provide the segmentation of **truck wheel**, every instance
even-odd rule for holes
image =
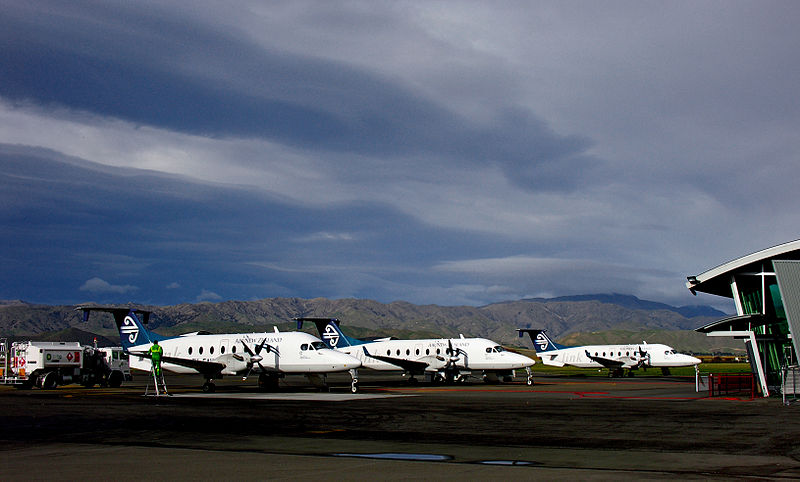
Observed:
[[[112,388],[119,388],[122,384],[124,378],[121,372],[117,371],[113,371],[108,377],[108,386]]]
[[[57,374],[54,372],[50,372],[43,374],[40,378],[41,389],[55,389],[57,386]]]

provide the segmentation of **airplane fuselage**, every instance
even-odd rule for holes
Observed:
[[[694,366],[700,363],[699,359],[688,355],[677,353],[669,346],[661,344],[629,344],[625,345],[590,345],[564,348],[536,353],[545,365],[557,366],[561,367],[567,365],[582,368],[608,368],[596,359],[612,360],[621,363],[620,368],[655,367],[667,368],[672,367]]]
[[[186,335],[159,341],[165,360],[169,357],[210,362],[217,362],[226,365],[220,374],[227,375],[242,374],[251,370],[255,373],[265,372],[280,373],[325,373],[340,372],[359,368],[358,361],[328,348],[317,338],[310,334],[299,332],[272,332],[243,334],[208,334]],[[135,357],[135,353],[148,353],[151,343],[130,347],[131,354],[130,361],[132,368],[149,371],[151,366],[150,358]],[[177,373],[200,373],[196,369],[166,361],[161,364],[163,369]],[[258,363],[248,363],[251,359],[244,345],[252,351],[262,343],[269,349],[262,349],[259,354],[261,358]]]
[[[533,360],[522,355],[504,350],[500,345],[487,339],[475,338],[456,338],[452,339],[380,340],[358,345],[336,348],[341,352],[349,354],[362,362],[362,367],[374,370],[395,371],[401,369],[396,365],[373,357],[375,356],[386,357],[429,363],[426,372],[436,372],[446,365],[450,357],[448,351],[451,345],[458,355],[455,359],[455,366],[464,370],[483,370],[506,371],[525,368],[533,365]],[[369,354],[364,352],[365,347]]]

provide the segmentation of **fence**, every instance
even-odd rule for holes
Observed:
[[[755,378],[751,372],[746,374],[709,374],[708,379],[709,395],[712,397],[726,395],[745,395],[754,398],[756,393],[756,389]]]

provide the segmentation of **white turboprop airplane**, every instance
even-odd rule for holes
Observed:
[[[609,345],[592,345],[568,347],[557,344],[548,337],[544,330],[530,329],[518,329],[520,338],[526,333],[530,336],[537,354],[541,359],[543,364],[561,367],[568,365],[581,368],[609,368],[609,376],[620,376],[624,374],[624,370],[628,369],[628,376],[633,376],[632,370],[651,367],[660,368],[664,374],[669,374],[669,367],[697,366],[702,361],[689,355],[676,353],[673,348],[663,344]]]
[[[475,338],[435,339],[380,339],[372,341],[366,341],[348,337],[341,331],[338,320],[334,318],[296,318],[298,329],[302,329],[303,321],[309,321],[315,323],[321,337],[327,346],[360,359],[363,368],[381,371],[401,371],[410,375],[409,382],[417,382],[413,375],[427,375],[432,380],[449,382],[465,380],[474,371],[481,371],[483,380],[487,382],[509,381],[513,378],[515,369],[527,369],[527,385],[533,385],[534,381],[530,368],[536,361],[523,355],[507,351],[497,343],[487,339]]]
[[[163,336],[147,330],[137,315],[142,315],[146,324],[151,312],[139,309],[92,306],[79,306],[85,322],[91,311],[109,312],[113,314],[120,336],[123,349],[129,355],[131,368],[147,371],[151,369],[149,350],[155,340],[163,347],[162,369],[176,373],[199,373],[205,377],[203,392],[213,392],[215,388],[213,380],[226,375],[242,376],[244,381],[252,372],[259,373],[258,386],[265,389],[277,389],[279,379],[288,374],[304,374],[316,387],[327,388],[324,378],[327,373],[349,371],[352,377],[351,392],[356,393],[358,389],[357,369],[361,366],[361,362],[355,358],[328,348],[322,341],[310,334],[301,332],[279,332],[276,327],[274,332],[254,333],[214,334],[199,332],[170,337]]]

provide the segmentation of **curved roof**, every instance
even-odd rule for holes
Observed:
[[[702,333],[729,331],[747,331],[751,330],[753,326],[758,326],[766,324],[766,318],[760,314],[749,315],[733,316],[711,322],[694,330],[694,331]]]
[[[694,293],[698,291],[731,298],[730,276],[736,272],[752,271],[754,270],[761,271],[761,264],[766,261],[771,261],[775,259],[800,259],[800,240],[795,240],[756,252],[718,266],[696,276],[689,276],[686,284],[687,288]]]

